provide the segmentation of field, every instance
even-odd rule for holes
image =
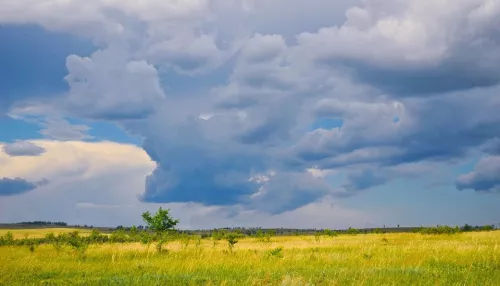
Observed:
[[[166,245],[167,252],[157,254],[153,245],[149,247],[139,243],[110,244],[91,244],[83,257],[67,246],[59,249],[50,244],[41,245],[31,250],[26,246],[0,246],[0,285],[223,285],[500,285],[500,231],[455,234],[451,235],[395,234],[375,234],[327,236],[301,236],[273,237],[270,242],[259,241],[254,238],[242,238],[235,246],[233,251],[229,250],[227,242],[223,240],[215,243],[210,239],[200,239],[188,241],[173,241]],[[41,236],[42,230],[24,230],[23,235]]]
[[[78,231],[82,235],[90,234],[91,230],[87,229],[65,228],[40,228],[36,229],[0,229],[0,236],[4,236],[7,232],[11,232],[15,239],[20,239],[28,237],[31,238],[41,238],[45,236],[48,232],[52,232],[56,234],[65,233],[70,233],[74,231]]]

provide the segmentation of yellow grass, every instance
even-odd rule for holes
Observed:
[[[15,239],[32,238],[43,238],[47,234],[51,232],[55,234],[55,235],[77,231],[82,235],[90,234],[91,230],[86,229],[66,228],[40,228],[36,229],[0,229],[0,236],[4,236],[9,230],[13,235]]]
[[[500,285],[500,231],[449,235],[393,234],[375,234],[351,236],[323,237],[318,241],[313,236],[289,237],[274,237],[270,243],[262,243],[253,238],[242,239],[235,245],[234,252],[229,252],[226,241],[220,241],[215,247],[211,239],[192,240],[187,247],[179,241],[168,244],[166,253],[157,254],[153,245],[149,247],[138,243],[91,245],[84,256],[67,247],[61,251],[56,251],[52,245],[39,246],[32,254],[27,247],[0,247],[0,285],[29,285],[46,283],[52,285],[74,284],[79,285]],[[283,247],[281,254],[277,251],[271,251]]]

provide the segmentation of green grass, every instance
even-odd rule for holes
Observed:
[[[236,244],[233,253],[229,252],[225,241],[221,241],[214,248],[212,240],[205,239],[198,245],[193,241],[186,247],[180,242],[173,242],[167,245],[168,252],[159,254],[154,252],[154,245],[149,248],[138,243],[91,245],[84,257],[67,247],[58,251],[51,245],[41,245],[32,252],[27,247],[13,246],[0,247],[0,285],[186,285],[500,285],[500,231],[441,235],[403,234],[375,234],[351,236],[345,235],[334,237],[321,236],[319,242],[313,237],[273,237],[270,243],[263,243],[254,238],[244,238]]]

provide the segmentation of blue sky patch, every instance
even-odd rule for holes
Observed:
[[[331,130],[338,128],[340,129],[343,125],[344,124],[343,120],[339,119],[329,118],[322,118],[317,120],[312,124],[311,129],[312,130],[320,129]]]

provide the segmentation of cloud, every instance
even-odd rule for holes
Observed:
[[[418,99],[404,100],[396,104],[390,101],[381,103],[363,104],[350,104],[346,102],[320,106],[321,113],[331,116],[337,116],[343,119],[342,129],[312,131],[303,136],[293,149],[304,164],[312,163],[323,168],[332,168],[364,163],[371,163],[380,166],[395,166],[400,164],[424,161],[439,161],[443,162],[467,156],[472,151],[498,134],[500,118],[493,112],[500,104],[496,96],[499,87],[494,87],[454,93],[431,99]],[[396,115],[398,120],[393,120]]]
[[[44,148],[37,145],[28,141],[17,141],[17,142],[9,144],[3,146],[3,151],[7,154],[11,156],[38,156],[42,154],[46,151]]]
[[[64,33],[46,30],[39,26],[30,24],[20,25],[5,24],[0,19],[0,36],[5,42],[0,49],[1,59],[0,74],[2,75],[0,81],[0,114],[4,115],[15,102],[39,100],[46,101],[52,99],[67,89],[66,84],[61,79],[66,75],[67,71],[64,64],[68,55],[74,53],[85,55],[96,48],[87,40]],[[11,4],[4,2],[2,9]]]
[[[345,1],[310,1],[307,5],[298,1],[182,1],[174,4],[156,0],[126,1],[92,0],[82,9],[76,0],[66,1],[48,1],[43,7],[37,2],[9,2],[0,9],[0,20],[5,23],[35,23],[49,29],[71,33],[92,39],[100,49],[88,57],[70,55],[66,61],[69,90],[49,105],[60,111],[59,118],[75,117],[115,122],[131,134],[144,138],[143,149],[154,162],[153,172],[148,175],[139,199],[149,203],[192,203],[206,207],[234,208],[239,211],[283,214],[317,202],[326,196],[339,197],[374,186],[380,186],[399,176],[417,176],[422,173],[407,166],[450,165],[469,156],[500,133],[497,62],[500,58],[498,43],[499,5],[487,0],[462,0],[452,5],[445,1],[390,1],[366,0],[348,10],[344,20],[337,11],[330,12],[325,7],[353,6]],[[71,127],[70,135],[56,135],[56,130],[67,130],[52,122],[43,133],[54,138],[84,139],[85,127]],[[310,169],[347,174],[347,180],[338,188],[333,188],[328,176],[318,177],[310,173]],[[275,17],[282,11],[291,15],[304,11],[304,17],[287,27]],[[83,156],[80,163],[69,166],[66,171],[86,174],[93,164]],[[330,119],[342,122],[341,127],[333,129],[313,128],[314,123]],[[268,176],[266,181],[252,180],[257,176]],[[81,201],[106,206],[114,203]],[[66,18],[59,15],[79,15]]]
[[[8,116],[17,120],[23,120],[32,124],[37,125],[42,128],[38,132],[48,139],[54,139],[63,141],[78,140],[92,139],[93,137],[87,134],[91,128],[85,125],[71,123],[66,119],[64,110],[57,109],[57,103],[49,101],[43,103],[36,101],[29,103],[18,104],[9,110]]]
[[[387,1],[367,0],[361,5],[350,8],[346,13],[347,21],[341,26],[325,27],[314,33],[302,33],[296,38],[304,54],[320,62],[341,66],[353,72],[362,81],[368,82],[396,96],[416,95],[496,85],[499,81],[497,62],[500,57],[497,51],[499,47],[497,39],[500,35],[497,28],[499,24],[500,6],[496,1],[474,0],[464,0],[450,5],[448,1],[417,0]]]
[[[45,178],[52,184],[56,184],[60,182],[70,181],[76,178],[95,177],[102,173],[111,174],[118,172],[123,169],[130,170],[142,170],[144,176],[151,172],[155,165],[143,150],[133,145],[122,144],[110,142],[97,142],[93,143],[89,142],[71,141],[35,140],[31,140],[32,143],[37,145],[47,150],[42,154],[35,157],[12,157],[0,152],[0,176],[5,177],[19,177],[24,178],[29,181],[41,181]]]
[[[275,59],[283,53],[288,48],[286,44],[285,39],[280,35],[266,35],[256,34],[243,48],[241,52],[241,60],[250,62],[255,63],[271,61]]]
[[[20,195],[31,191],[35,189],[39,186],[43,186],[49,182],[45,179],[39,182],[33,183],[21,178],[12,179],[4,177],[0,179],[0,196],[11,196]]]
[[[353,173],[348,176],[347,181],[342,187],[348,192],[356,192],[368,189],[372,187],[381,185],[385,184],[388,180],[387,178],[383,176],[378,174],[373,170],[364,170]]]
[[[129,205],[134,205],[134,213],[140,221],[140,211],[148,207],[139,204],[138,195],[144,191],[144,178],[153,170],[155,165],[143,150],[133,145],[121,144],[110,142],[88,142],[68,141],[36,140],[32,142],[46,149],[46,153],[36,157],[10,157],[0,152],[0,177],[13,178],[22,178],[28,182],[40,182],[38,190],[14,196],[6,197],[0,200],[0,215],[3,221],[50,220],[63,220],[72,223],[106,225],[127,224],[131,217],[120,218]],[[111,209],[99,208],[106,213],[82,208],[86,203],[101,206],[120,206],[120,208]],[[28,212],[21,211],[27,208],[32,211]]]
[[[91,128],[85,125],[77,125],[71,124],[67,121],[63,119],[50,119],[40,124],[43,128],[39,133],[50,139],[55,139],[63,141],[77,140],[92,139],[93,137],[88,135],[87,133]]]
[[[144,178],[154,169],[155,165],[143,150],[137,146],[106,142],[88,142],[40,140],[35,142],[48,150],[40,157],[10,157],[0,154],[0,176],[15,177],[25,177],[27,182],[40,181],[40,177],[50,178],[39,189],[14,196],[4,197],[0,201],[0,215],[5,222],[11,222],[35,220],[64,220],[71,224],[81,224],[107,226],[142,224],[141,213],[147,210],[155,211],[160,207],[172,209],[172,214],[181,220],[180,228],[207,228],[233,226],[258,226],[277,227],[284,226],[307,227],[343,227],[348,225],[361,226],[368,222],[377,223],[378,217],[364,212],[348,209],[339,205],[332,199],[322,199],[297,210],[279,215],[273,215],[260,211],[251,211],[239,206],[206,206],[195,203],[170,203],[166,204],[144,203],[136,198],[144,192]],[[316,216],[315,224],[310,225]],[[26,207],[32,211],[26,212]],[[331,219],[332,214],[336,219]]]
[[[98,119],[135,119],[145,117],[152,113],[155,105],[165,96],[159,82],[157,70],[151,65],[144,61],[136,61],[128,60],[121,50],[107,50],[94,52],[91,58],[83,58],[73,55],[68,57],[67,64],[69,75],[65,78],[71,88],[66,101],[67,107],[74,114],[89,118]]]
[[[470,189],[474,190],[478,192],[500,192],[500,156],[492,156],[481,159],[472,172],[462,175],[458,177],[456,183],[456,187],[460,190]]]
[[[342,195],[322,179],[314,176],[310,172],[302,173],[284,173],[275,173],[261,178],[261,186],[257,192],[248,199],[250,205],[254,208],[272,214],[279,214],[300,208],[300,207],[314,203],[327,196]]]
[[[491,155],[500,155],[500,138],[498,137],[496,137],[489,140],[485,143],[482,145],[481,149],[482,151]]]

